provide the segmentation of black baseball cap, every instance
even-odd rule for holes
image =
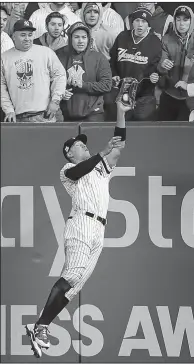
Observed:
[[[185,15],[186,18],[191,18],[191,15],[187,7],[183,6],[179,6],[176,10],[174,16],[175,17],[177,17],[181,15]]]
[[[18,20],[16,23],[15,23],[13,28],[13,32],[17,31],[26,30],[35,31],[36,29],[37,28],[33,27],[33,25],[31,21],[23,19]]]
[[[70,149],[76,141],[80,141],[84,143],[86,146],[87,140],[87,136],[84,134],[80,134],[75,137],[68,139],[64,144],[63,149],[63,153],[66,159],[68,159],[67,157],[67,153],[68,153]]]

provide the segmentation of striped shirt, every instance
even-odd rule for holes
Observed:
[[[65,176],[65,172],[66,170],[75,166],[76,165],[72,163],[68,163],[61,169],[60,174],[60,178],[63,185],[68,193],[72,199],[72,204],[71,217],[77,213],[87,211],[103,218],[106,218],[108,208],[109,198],[109,186],[110,174],[113,169],[109,166],[107,161],[104,156],[103,161],[100,161],[92,171],[81,178],[77,181],[73,181]]]
[[[1,54],[10,49],[14,47],[14,44],[12,40],[6,32],[2,31],[1,34]]]

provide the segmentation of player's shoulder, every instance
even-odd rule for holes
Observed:
[[[69,162],[65,164],[60,171],[60,176],[64,178],[65,178],[65,171],[75,166],[76,164]]]
[[[75,166],[75,164],[70,162],[69,162],[65,164],[60,171],[60,175],[63,174],[64,176],[64,172],[69,169]]]

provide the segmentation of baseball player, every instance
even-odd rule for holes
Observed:
[[[125,121],[125,112],[129,110],[129,106],[124,106],[121,102],[117,102],[117,123],[114,132],[114,137],[110,140],[105,149],[95,155],[91,156],[87,147],[87,135],[81,134],[64,142],[63,152],[65,157],[68,161],[60,171],[60,178],[63,185],[72,199],[72,209],[66,224],[64,234],[65,258],[65,264],[64,269],[60,278],[54,285],[51,291],[41,316],[35,324],[27,324],[26,327],[27,334],[30,338],[31,346],[34,353],[37,358],[42,357],[42,347],[47,349],[51,346],[48,337],[48,326],[54,319],[82,288],[85,283],[92,273],[95,267],[103,247],[104,236],[109,199],[109,182],[111,173],[117,162],[121,152],[125,145],[126,134]]]

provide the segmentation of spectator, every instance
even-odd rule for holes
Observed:
[[[33,43],[39,45],[47,46],[48,47],[55,51],[67,45],[67,39],[65,39],[63,35],[64,25],[64,20],[63,15],[58,12],[52,12],[47,16],[46,21],[45,20],[47,32],[43,34],[40,38],[35,39]]]
[[[39,38],[40,36],[46,32],[45,22],[47,15],[51,13],[52,12],[58,12],[64,16],[65,22],[65,30],[74,23],[80,20],[78,16],[72,12],[68,5],[68,3],[60,3],[56,2],[54,3],[50,3],[44,8],[37,10],[31,15],[30,20],[34,25],[36,29],[34,36],[35,38]]]
[[[102,22],[104,26],[109,28],[113,28],[117,36],[121,31],[125,30],[124,29],[124,22],[122,18],[116,11],[111,8],[111,3],[97,3],[98,5],[101,4],[102,6],[103,13],[102,18]],[[75,13],[81,17],[81,9],[80,9]]]
[[[7,10],[4,6],[0,6],[1,16],[1,54],[7,50],[13,47],[14,47],[13,41],[12,40],[6,32],[4,32],[8,18],[9,15]]]
[[[27,122],[36,122],[53,121],[66,87],[66,73],[54,52],[51,49],[33,44],[33,33],[35,29],[30,21],[24,20],[20,20],[15,23],[14,28],[13,39],[15,47],[3,53],[2,57],[1,78],[1,102],[2,108],[6,115],[5,121],[12,122],[18,121]]]
[[[9,3],[12,5],[9,7],[10,15],[6,25],[5,32],[7,32],[10,37],[12,37],[14,24],[17,23],[15,22],[21,19],[24,19],[25,10],[27,6],[28,3],[22,2],[18,3]]]
[[[103,13],[103,9],[101,3],[84,3],[82,4],[81,15],[81,19],[84,24],[90,29],[90,32],[92,40],[91,47],[97,51],[101,52],[109,61],[110,58],[110,50],[112,47],[116,38],[117,34],[113,29],[104,25],[102,21]]]
[[[73,24],[68,31],[68,46],[59,49],[56,53],[67,72],[68,77],[67,81],[68,87],[65,94],[64,99],[61,103],[61,108],[65,121],[69,120],[74,121],[82,120],[85,121],[104,121],[103,99],[103,95],[111,90],[112,81],[112,77],[109,63],[104,56],[100,53],[90,49],[90,33],[88,28],[81,22],[78,22]]]
[[[158,117],[160,121],[187,121],[189,118],[189,110],[186,103],[187,93],[183,86],[183,81],[187,82],[189,73],[193,64],[194,50],[194,38],[193,27],[194,15],[191,9],[186,6],[179,6],[175,11],[174,15],[173,30],[172,34],[166,34],[163,39],[163,47],[161,60],[158,66],[158,70],[161,75],[160,83],[163,89],[158,110]]]
[[[140,3],[139,6],[140,7],[146,8],[152,15],[152,17],[150,21],[150,27],[159,38],[161,40],[163,36],[167,33],[172,26],[173,18],[172,16],[164,12],[164,10],[159,6],[155,7],[157,3],[151,2],[144,3]],[[128,29],[132,29],[132,27],[131,16],[129,15],[125,20],[126,28]]]
[[[161,56],[161,43],[157,36],[150,32],[150,27],[151,13],[145,8],[139,8],[133,13],[132,20],[134,29],[132,31],[128,30],[121,32],[117,38],[111,51],[111,59],[110,61],[113,77],[121,80],[126,77],[133,77],[142,82],[140,83],[136,98],[136,106],[134,110],[131,110],[126,114],[127,120],[142,121],[147,120],[151,121],[155,117],[156,105],[154,94],[155,83],[158,81],[159,77],[157,73],[157,66]],[[112,120],[115,120],[116,111],[114,110],[116,105],[110,105],[109,113]],[[110,114],[112,110],[115,114]]]

